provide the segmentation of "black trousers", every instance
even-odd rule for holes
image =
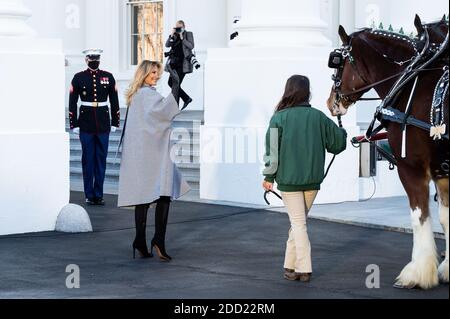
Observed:
[[[180,81],[180,85],[179,98],[180,98],[184,101],[183,102],[189,101],[190,97],[181,87],[181,85],[186,75],[187,74],[183,72],[183,67],[176,66],[172,66],[173,69],[175,70],[179,77]],[[172,88],[173,84],[173,81],[171,76],[168,83],[171,88]],[[179,100],[177,102],[179,105]]]

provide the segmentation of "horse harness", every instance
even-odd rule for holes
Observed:
[[[449,136],[445,121],[445,101],[448,96],[449,84],[449,77],[448,56],[444,56],[448,50],[449,34],[441,45],[430,44],[427,27],[422,40],[423,47],[420,53],[414,44],[416,55],[407,61],[393,62],[400,66],[408,64],[408,66],[404,71],[372,84],[368,84],[357,68],[356,61],[352,55],[352,37],[349,44],[335,50],[330,54],[329,67],[336,70],[333,76],[335,97],[334,110],[338,115],[339,123],[342,124],[339,105],[343,101],[353,104],[359,101],[382,100],[378,98],[368,98],[351,99],[350,97],[358,93],[365,93],[378,86],[394,79],[398,79],[386,97],[377,109],[372,122],[369,127],[365,136],[353,139],[352,144],[357,145],[367,142],[373,144],[381,155],[390,162],[390,169],[393,170],[398,164],[398,160],[391,154],[377,144],[379,133],[387,127],[388,123],[394,123],[401,124],[403,136],[402,145],[402,158],[406,158],[406,131],[408,126],[413,126],[429,132],[431,138],[442,146],[442,141],[449,141]],[[429,123],[416,119],[411,113],[411,107],[413,103],[415,91],[418,83],[419,76],[422,72],[442,70],[443,74],[437,84],[434,92]],[[361,80],[368,85],[359,89],[355,89],[350,93],[342,93],[342,78],[346,61],[347,60]],[[409,98],[406,111],[402,112],[393,107],[406,86],[413,81],[413,86]],[[446,156],[442,156],[442,163],[436,173],[439,178],[449,176],[449,158],[448,150],[445,150]],[[434,62],[443,63],[442,67],[430,67]],[[378,127],[374,128],[377,121],[381,123]],[[384,53],[383,57],[388,58]]]

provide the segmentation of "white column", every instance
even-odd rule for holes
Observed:
[[[226,21],[228,29],[227,30],[228,35],[227,40],[230,40],[229,36],[236,31],[237,24],[233,23],[236,18],[241,18],[242,10],[241,11],[242,4],[242,0],[227,0],[227,21]]]
[[[102,57],[101,68],[110,72],[116,75],[119,71],[120,59],[120,37],[119,20],[121,10],[126,10],[125,5],[121,6],[124,2],[116,0],[98,0],[92,1],[87,1],[85,16],[86,20],[86,27],[85,31],[86,35],[86,48],[98,48],[104,50]],[[103,13],[102,14],[100,19],[99,12]]]
[[[346,30],[349,34],[354,32],[355,30],[355,0],[341,0],[340,3],[339,7],[340,11],[340,23]]]
[[[327,29],[327,25],[320,17],[320,1],[314,0],[306,0],[302,1],[294,0],[243,0],[242,5],[242,18],[237,27],[240,36],[231,45],[238,46],[285,46],[289,47],[302,46],[330,46],[330,41],[322,34]]]
[[[22,0],[0,0],[0,36],[30,36],[35,35],[35,31],[26,24],[26,20],[31,16],[31,11],[23,4]]]
[[[69,135],[65,132],[64,83],[64,59],[61,40],[34,38],[35,32],[27,26],[26,20],[32,13],[18,0],[0,0],[0,159],[0,235],[54,230],[59,211],[69,202]]]

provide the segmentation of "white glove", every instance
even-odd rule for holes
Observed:
[[[117,131],[117,127],[112,126],[111,129],[111,133],[115,133]]]
[[[71,131],[75,134],[78,135],[80,134],[80,129],[78,126],[77,128],[75,128]]]

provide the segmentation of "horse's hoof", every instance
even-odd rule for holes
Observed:
[[[406,285],[405,285],[399,282],[397,282],[392,286],[396,289],[409,290],[416,289],[417,287],[418,286],[414,284]]]
[[[444,261],[446,257],[446,252],[445,251],[441,253],[441,257]]]
[[[448,284],[449,282],[449,264],[448,260],[446,260],[439,266],[438,270],[440,282],[444,284]]]

